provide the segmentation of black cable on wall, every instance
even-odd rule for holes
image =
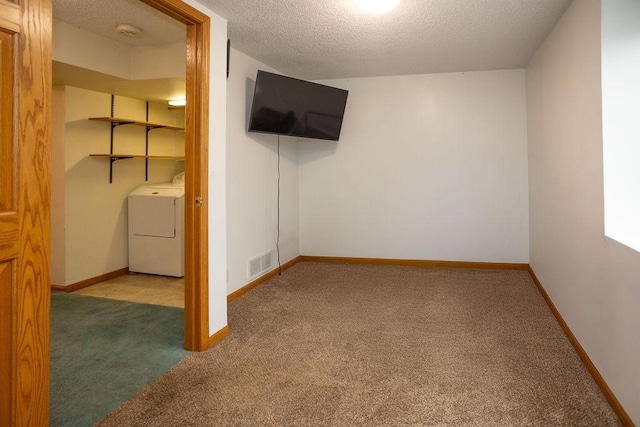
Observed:
[[[276,247],[277,251],[278,271],[280,276],[282,274],[282,270],[280,258],[280,251],[279,247],[280,235],[280,180],[281,176],[280,169],[280,134],[277,137],[277,238]]]

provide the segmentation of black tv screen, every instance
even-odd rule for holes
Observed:
[[[250,117],[249,132],[269,133],[299,137],[332,140],[339,139],[347,99],[348,91],[302,80],[258,70]]]

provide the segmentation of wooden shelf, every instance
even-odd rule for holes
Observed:
[[[140,158],[141,159],[184,159],[184,156],[155,155],[145,155],[123,154],[89,154],[90,157],[109,158],[117,160],[122,159]]]
[[[111,123],[115,125],[131,125],[142,126],[153,129],[157,129],[162,128],[162,129],[179,130],[184,130],[184,126],[179,126],[166,124],[162,124],[149,122],[126,119],[111,117],[92,117],[88,119],[94,121],[106,122]]]
[[[91,117],[87,120],[109,123],[110,127],[110,146],[109,153],[89,154],[90,157],[110,159],[109,178],[109,182],[113,183],[113,165],[116,161],[136,158],[145,160],[145,181],[148,181],[148,167],[149,159],[156,160],[164,159],[169,160],[177,160],[184,159],[184,156],[152,155],[148,155],[149,151],[149,134],[152,130],[159,129],[165,129],[175,131],[184,131],[184,126],[180,126],[158,123],[113,117],[115,96],[111,94],[111,116],[107,117]],[[120,154],[114,153],[114,129],[123,125],[131,125],[140,126],[145,128],[145,155],[131,154]],[[149,102],[146,102],[146,118],[149,119]]]

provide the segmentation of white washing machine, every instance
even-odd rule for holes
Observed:
[[[135,189],[128,195],[129,270],[134,272],[179,277],[184,277],[184,173],[175,177],[173,183],[142,186]]]

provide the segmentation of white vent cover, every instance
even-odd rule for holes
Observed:
[[[260,255],[248,260],[248,277],[252,278],[270,269],[272,265],[272,252],[270,251]]]

